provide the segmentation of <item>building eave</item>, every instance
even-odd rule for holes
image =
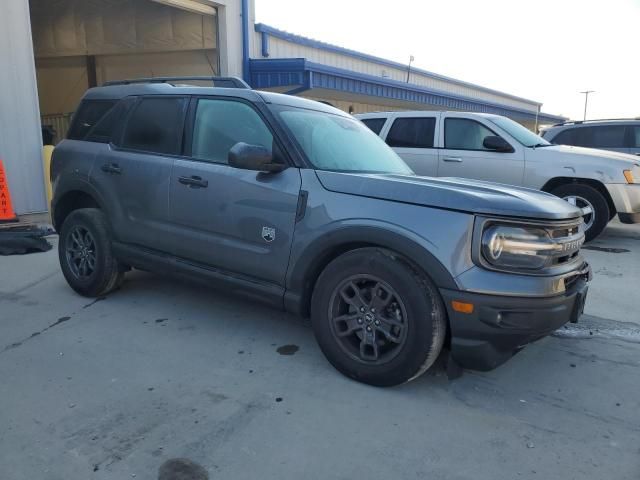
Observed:
[[[309,61],[304,58],[288,58],[284,59],[252,59],[250,69],[251,73],[250,82],[253,88],[264,89],[290,87],[289,93],[299,93],[315,89],[332,90],[367,96],[396,100],[400,102],[427,105],[445,110],[449,109],[498,114],[517,118],[528,121],[535,121],[537,115],[539,123],[565,121],[564,117],[552,115],[490,102],[470,97],[452,94],[444,91],[338,68]]]

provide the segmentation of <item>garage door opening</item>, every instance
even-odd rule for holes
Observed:
[[[29,0],[36,70],[42,126],[53,131],[53,144],[65,137],[71,117],[81,97],[88,88],[100,85],[107,81],[129,78],[163,76],[214,76],[220,73],[218,13],[216,7],[189,0],[178,3],[167,0]]]

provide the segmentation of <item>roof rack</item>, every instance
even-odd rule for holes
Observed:
[[[636,117],[634,118],[608,118],[602,119],[580,120],[571,120],[555,124],[552,126],[560,126],[572,124],[580,124],[593,122],[610,121],[621,121],[640,120],[640,117]]]
[[[248,89],[252,88],[242,79],[235,77],[196,76],[184,76],[182,77],[156,77],[129,79],[104,82],[103,86],[125,85],[147,83],[166,83],[173,84],[174,82],[189,81],[211,81],[214,87]]]

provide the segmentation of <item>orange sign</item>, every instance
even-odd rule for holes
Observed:
[[[5,172],[4,167],[2,160],[0,160],[0,222],[17,221],[17,218],[13,210],[11,199],[9,191],[8,182]]]

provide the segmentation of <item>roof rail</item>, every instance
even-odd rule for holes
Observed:
[[[627,121],[640,120],[640,117],[633,118],[609,118],[601,119],[579,120],[574,120],[576,121],[571,120],[563,122],[553,125],[554,126],[561,126],[571,124],[580,124],[593,122],[610,121]]]
[[[198,76],[183,76],[181,77],[155,77],[130,79],[111,81],[107,81],[102,86],[128,85],[130,84],[153,83],[166,83],[173,84],[174,82],[189,81],[211,81],[214,87],[248,89],[252,88],[242,79],[235,77]]]

